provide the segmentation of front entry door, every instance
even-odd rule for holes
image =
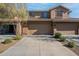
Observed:
[[[9,25],[8,33],[11,34],[15,34],[15,25]]]
[[[11,35],[12,33],[12,35],[16,33],[15,28],[16,30],[16,26],[11,24],[3,24],[5,25],[1,25],[0,28],[0,34],[3,35]]]

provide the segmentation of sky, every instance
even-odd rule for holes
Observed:
[[[70,17],[75,18],[79,18],[79,3],[28,3],[27,5],[27,9],[31,11],[35,10],[33,11],[38,10],[45,10],[46,11],[50,9],[51,8],[55,7],[59,5],[65,6],[65,7],[70,9],[72,12],[70,13]]]

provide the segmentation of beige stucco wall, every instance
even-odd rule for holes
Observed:
[[[59,10],[63,10],[64,11],[62,15],[63,15],[62,18],[70,18],[69,17],[68,11],[63,8],[59,8],[61,7],[54,9],[53,8],[50,12],[51,19],[57,18],[61,18],[62,17],[57,16],[57,12],[55,11]]]
[[[64,12],[63,15],[64,20],[65,18],[69,18],[69,16],[67,12]]]
[[[54,23],[54,29],[53,27],[54,33],[59,32],[65,35],[68,35],[66,34],[71,35],[78,34],[77,24],[78,25],[77,23],[66,23],[62,22],[64,23]]]
[[[51,10],[50,13],[50,14],[51,17],[49,18],[54,19],[56,14],[55,10]]]

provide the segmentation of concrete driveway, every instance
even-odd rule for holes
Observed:
[[[76,56],[76,54],[67,48],[63,46],[62,45],[60,42],[52,40],[53,41],[49,40],[46,40],[49,38],[45,37],[25,37],[13,46],[8,49],[2,53],[0,55],[3,56]],[[53,39],[53,38],[52,37],[52,39]]]

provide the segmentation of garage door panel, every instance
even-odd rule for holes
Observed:
[[[43,35],[50,34],[51,31],[49,30],[51,29],[50,24],[49,22],[41,22],[43,23],[39,22],[41,23],[36,22],[34,23],[28,23],[28,27],[27,34],[32,35]]]
[[[76,33],[76,29],[77,30],[76,24],[72,23],[56,23],[54,28],[56,29],[56,32],[59,32],[65,35],[68,35],[66,34],[71,35],[77,34]]]

